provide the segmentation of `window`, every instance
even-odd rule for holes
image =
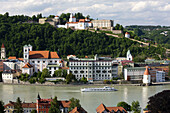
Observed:
[[[75,72],[74,70],[74,73],[78,73],[77,69]]]
[[[39,63],[40,63],[40,61],[36,61]]]
[[[83,69],[81,72],[80,70],[80,73],[84,73]]]
[[[54,70],[56,70],[56,67],[54,67]]]
[[[34,63],[34,61],[31,62]]]
[[[49,62],[52,63],[52,61]]]
[[[42,62],[45,63],[45,61]]]
[[[27,56],[28,55],[25,55],[25,59]]]

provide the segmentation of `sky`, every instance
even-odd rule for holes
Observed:
[[[129,25],[161,25],[170,26],[170,0],[0,0],[0,14],[4,14],[5,12],[9,12],[9,15],[22,15],[22,14],[30,16],[35,15],[42,13],[43,16],[54,15],[59,15],[62,13],[75,13],[80,12],[84,14],[85,16],[90,15],[91,18],[96,19],[105,19],[114,20],[114,24],[118,23],[124,26]]]

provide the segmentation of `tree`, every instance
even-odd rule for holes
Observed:
[[[118,107],[122,107],[127,111],[131,111],[131,106],[127,103],[123,101],[122,101],[118,103],[117,106]]]
[[[82,77],[81,81],[86,84],[87,82],[87,78],[83,77]]]
[[[48,77],[50,77],[50,74],[48,69],[46,68],[45,67],[42,71],[41,77],[43,78]]]
[[[60,113],[61,111],[60,110],[58,101],[56,95],[53,100],[52,102],[51,100],[51,105],[49,109],[49,113]]]
[[[5,107],[4,109],[4,105],[3,101],[0,101],[0,113],[5,113],[4,111]]]
[[[135,112],[133,113],[140,113],[141,111],[141,110],[140,106],[139,101],[133,101],[131,106],[131,110]]]
[[[32,110],[31,113],[37,113],[37,110]]]
[[[68,83],[72,81],[73,80],[75,80],[75,76],[71,73],[67,75],[66,78],[66,83]]]
[[[69,110],[70,111],[76,107],[80,108],[81,107],[80,102],[80,100],[78,99],[72,98],[68,101],[71,101],[70,105]]]
[[[22,103],[22,102],[19,97],[18,97],[14,106],[15,109],[15,113],[22,113],[23,112]]]
[[[149,97],[148,107],[148,111],[149,110],[153,113],[159,113],[157,112],[162,113],[170,113],[170,105],[169,107],[170,103],[170,90],[165,90],[163,91],[158,93],[153,96]]]

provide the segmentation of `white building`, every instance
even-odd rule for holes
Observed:
[[[77,58],[76,55],[68,55],[67,57],[68,61],[70,59],[76,59]]]
[[[50,72],[51,77],[52,76],[54,72],[54,71],[58,69],[58,67],[63,67],[63,62],[61,62],[61,60],[58,55],[57,52],[43,51],[32,51],[32,46],[30,45],[25,45],[23,48],[24,54],[23,52],[24,56],[24,60],[25,64],[29,62],[29,64],[33,66],[33,73],[36,72],[41,71],[45,68],[48,68]],[[52,64],[52,68],[50,68],[51,66]]]
[[[6,53],[4,44],[2,42],[1,51],[1,59],[5,59],[6,57]]]
[[[145,67],[127,67],[129,68],[124,68],[124,79],[129,81],[134,80],[143,80],[143,75],[145,71]]]
[[[143,75],[143,84],[149,85],[151,82],[151,76],[148,69],[148,66],[146,66],[146,69]]]
[[[61,28],[59,27],[64,28],[68,28],[81,29],[82,30],[87,28],[92,27],[92,24],[89,19],[85,18],[87,19],[79,19],[78,23],[76,19],[73,15],[74,14],[70,14],[69,22],[68,22],[64,25],[57,25],[58,28]]]
[[[25,65],[23,61],[17,59],[15,60],[5,60],[3,63],[3,68],[4,72],[6,70],[19,70],[17,69],[22,70],[22,67]]]
[[[20,75],[20,72],[18,72],[14,70],[10,70],[8,71],[4,71],[2,74],[2,79],[4,83],[13,83],[13,80],[17,78],[16,77]]]
[[[26,103],[24,102],[22,103],[23,113],[30,113],[34,110],[36,110],[36,103]],[[16,102],[9,101],[9,103],[4,106],[5,108],[5,113],[14,113],[16,111],[14,107],[16,103]]]
[[[113,28],[114,26],[114,21],[112,20],[92,20],[93,28]]]
[[[26,73],[30,75],[31,77],[33,74],[33,66],[31,64],[27,63],[27,65],[26,63],[24,67],[22,67],[22,73]]]
[[[84,77],[87,78],[88,81],[93,81],[106,80],[110,80],[114,77],[117,77],[118,73],[118,64],[115,63],[115,64],[111,61],[113,60],[106,60],[100,59],[96,56],[95,55],[95,59],[85,59],[73,60],[69,61],[69,70],[74,76],[75,74],[76,79],[80,80],[80,79]]]
[[[131,54],[129,49],[127,52],[127,60],[128,60],[132,61],[133,59],[133,58]]]
[[[163,71],[157,71],[156,74],[156,82],[165,82],[165,72]]]
[[[126,38],[130,38],[130,33],[126,32],[125,35]]]

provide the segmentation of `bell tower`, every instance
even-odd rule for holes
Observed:
[[[4,44],[2,42],[1,51],[1,59],[5,59],[6,57],[6,53]]]

